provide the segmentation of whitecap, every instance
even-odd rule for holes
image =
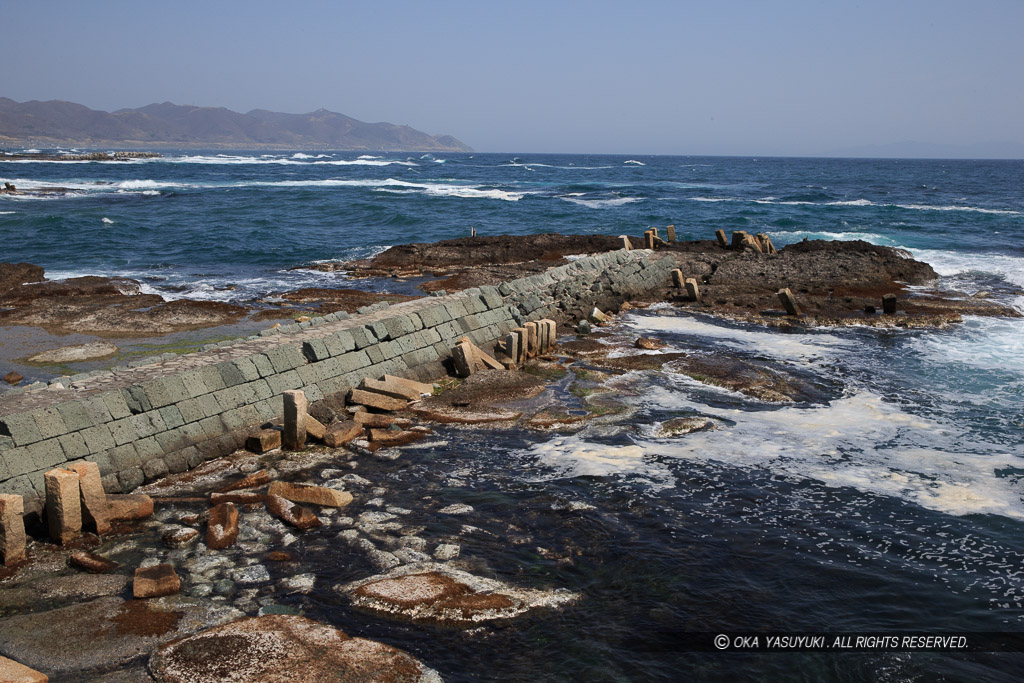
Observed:
[[[412,161],[396,160],[386,160],[377,158],[369,159],[360,158],[355,160],[344,160],[316,161],[312,163],[322,165],[349,166],[375,166],[379,167],[393,165],[398,165],[410,167],[415,167],[420,165]]]
[[[531,481],[544,481],[554,479],[584,477],[621,477],[638,478],[655,490],[669,488],[676,484],[675,478],[667,467],[646,456],[643,448],[633,444],[615,445],[589,442],[578,436],[556,438],[535,445],[525,453],[534,458],[542,468],[548,468],[551,472],[532,475]]]
[[[607,199],[582,199],[577,196],[566,195],[558,197],[562,200],[589,208],[598,209],[608,208],[641,201],[641,198],[623,197]]]
[[[115,223],[115,221],[107,217],[102,217],[101,222],[107,225],[111,225]]]
[[[934,333],[913,338],[910,342],[910,348],[926,357],[929,365],[946,365],[965,366],[999,372],[1015,372],[1024,377],[1024,319],[1008,318],[965,316],[963,323],[954,330]]]
[[[940,276],[954,276],[975,273],[984,273],[998,276],[1019,287],[1024,288],[1024,258],[1002,254],[982,254],[958,251],[927,249],[908,248],[915,258],[931,265]]]
[[[9,215],[16,214],[16,212],[14,211],[0,211],[0,215]]]
[[[647,165],[643,162],[636,160],[631,159],[623,162],[623,164],[628,164],[642,166]]]

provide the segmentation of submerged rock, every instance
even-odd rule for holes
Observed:
[[[441,676],[404,651],[372,640],[351,637],[336,628],[299,616],[273,614],[246,618],[205,631],[162,647],[155,651],[149,661],[149,669],[157,681],[169,683],[199,683],[232,680],[271,683],[350,681],[440,682]]]
[[[458,626],[467,626],[497,620],[511,619],[536,608],[557,608],[576,600],[579,596],[566,590],[547,591],[517,588],[496,580],[479,577],[443,564],[428,562],[403,566],[388,573],[336,587],[337,591],[348,596],[355,607],[416,622],[429,622]]]
[[[102,341],[84,344],[67,346],[36,354],[28,358],[27,362],[42,364],[55,364],[75,362],[105,358],[118,353],[119,349],[116,345]]]

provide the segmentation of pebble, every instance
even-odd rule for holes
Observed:
[[[342,470],[333,468],[328,468],[321,471],[319,476],[323,479],[331,479],[340,478],[344,477],[346,473]]]
[[[434,558],[440,561],[446,561],[454,559],[458,557],[461,551],[461,546],[454,544],[439,544],[435,549],[433,555]]]
[[[342,527],[350,527],[354,525],[355,521],[352,517],[344,516],[346,517],[340,517],[335,521],[335,525]]]
[[[371,490],[371,495],[379,497],[379,496],[383,496],[387,494],[387,489],[383,487],[376,487]]]
[[[378,498],[373,498],[367,501],[366,504],[367,506],[380,507],[384,507],[385,503],[384,499],[377,497]]]
[[[412,513],[411,510],[395,506],[386,506],[386,511],[394,515],[407,515]]]
[[[280,580],[277,585],[282,592],[293,593],[301,593],[305,594],[311,592],[314,588],[316,576],[311,573],[305,573],[286,577]]]
[[[188,593],[193,596],[198,597],[205,597],[211,595],[214,587],[208,583],[199,583],[194,585],[189,589]]]
[[[261,564],[256,564],[251,566],[236,568],[232,573],[232,578],[237,584],[246,586],[269,582],[271,578],[267,568]]]
[[[395,519],[396,515],[392,513],[383,511],[369,511],[359,514],[359,521],[363,523],[373,524],[377,524]]]
[[[216,582],[213,586],[213,592],[217,594],[217,595],[226,596],[232,595],[235,591],[235,583],[229,579],[224,578]]]
[[[467,504],[457,503],[445,507],[437,511],[442,514],[458,515],[467,514],[474,511],[473,507]]]
[[[138,566],[143,569],[155,566],[162,564],[162,560],[157,557],[147,557],[140,562]]]
[[[342,480],[346,483],[356,486],[368,486],[372,485],[372,482],[354,473],[349,473],[342,476]]]
[[[394,551],[393,555],[400,559],[403,563],[410,564],[430,561],[430,556],[425,553],[419,551],[411,548],[401,548]]]

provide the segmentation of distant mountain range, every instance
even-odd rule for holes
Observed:
[[[316,150],[466,152],[474,150],[450,135],[433,136],[409,127],[383,123],[366,123],[341,114],[322,109],[306,114],[289,114],[257,109],[244,114],[219,107],[202,107],[178,105],[166,102],[135,109],[123,109],[109,113],[61,100],[18,102],[0,96],[0,148],[73,146],[78,147],[263,149]]]

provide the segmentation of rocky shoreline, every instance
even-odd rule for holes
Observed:
[[[930,267],[892,249],[863,243],[802,242],[771,254],[714,242],[676,243],[658,241],[656,251],[674,260],[680,273],[701,283],[696,296],[672,284],[613,309],[565,310],[548,344],[531,344],[522,359],[505,344],[486,350],[504,366],[437,378],[427,389],[386,387],[387,379],[369,378],[346,397],[329,397],[309,407],[309,446],[281,450],[282,424],[267,423],[250,448],[170,476],[127,495],[107,496],[109,528],[93,519],[88,532],[59,545],[45,539],[48,530],[31,527],[26,559],[0,569],[0,654],[59,680],[218,680],[229,674],[253,680],[439,680],[439,674],[407,652],[303,617],[314,589],[324,590],[314,557],[352,566],[348,578],[327,587],[359,619],[416,624],[421,629],[458,629],[468,638],[488,638],[494,625],[569,609],[585,598],[555,583],[495,575],[474,552],[483,524],[473,505],[447,498],[439,485],[414,492],[416,507],[391,483],[405,461],[432,438],[459,438],[460,430],[518,429],[569,434],[595,424],[629,424],[632,371],[677,374],[770,404],[827,402],[835,389],[816,385],[779,364],[755,362],[723,350],[713,356],[662,350],[663,341],[632,335],[616,316],[635,308],[711,315],[784,326],[861,325],[908,327],[950,325],[965,315],[1020,315],[985,299],[930,289],[937,276]],[[525,249],[522,238],[475,238],[395,248],[369,261],[344,264],[344,271],[368,277],[444,277],[429,286],[449,290],[498,282],[564,262],[566,256],[622,247],[620,238],[541,237]],[[132,325],[163,305],[154,299],[139,307],[123,306],[142,297],[128,280],[47,283],[38,267],[20,263],[0,270],[0,321],[73,327],[127,313],[119,324]],[[678,439],[693,431],[727,430],[729,425],[696,416],[659,425],[661,436]],[[529,520],[488,520],[513,544],[533,534]],[[564,549],[543,548],[561,566],[572,567],[576,553],[569,538]],[[800,316],[781,311],[778,290],[789,288],[804,311]],[[298,298],[310,306],[329,304],[332,295],[306,292]],[[882,296],[896,294],[897,312],[882,313]],[[189,324],[201,325],[205,311],[189,306]],[[182,324],[172,311],[149,316],[169,324]],[[90,330],[113,336],[116,325],[97,322]]]

